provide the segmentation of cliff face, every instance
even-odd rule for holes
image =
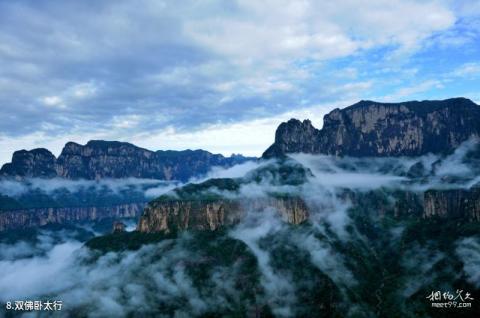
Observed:
[[[192,177],[205,174],[213,166],[219,166],[228,167],[252,159],[237,155],[226,157],[201,150],[169,151],[160,151],[154,152],[128,143],[111,141],[90,141],[85,145],[81,145],[71,142],[67,143],[58,159],[46,149],[36,149],[29,151],[23,150],[15,152],[10,163],[5,164],[0,171],[0,176],[17,177],[60,177],[70,179],[84,179],[93,180],[105,178],[125,178],[129,177],[187,181]]]
[[[480,222],[480,187],[468,190],[433,190],[427,191],[424,195],[424,212],[423,217],[426,218],[434,217],[447,218],[459,218],[471,221]]]
[[[152,168],[150,159],[154,153],[127,143],[113,142],[90,141],[85,146],[70,142],[66,144],[57,161],[57,174],[62,177],[70,179],[99,179],[107,177],[113,178],[136,177],[151,177],[154,175],[159,175],[159,171]],[[150,175],[145,174],[150,171]]]
[[[246,215],[246,211],[259,212],[267,208],[274,209],[284,221],[293,224],[299,224],[308,219],[308,209],[304,202],[298,198],[262,198],[260,199],[230,200],[200,201],[192,201],[180,200],[160,202],[152,202],[145,208],[144,213],[140,219],[137,230],[144,233],[157,232],[161,232],[168,233],[174,231],[190,229],[199,230],[208,230],[212,231],[225,226],[233,225],[241,221]]]
[[[90,141],[85,146],[71,142],[67,143],[58,159],[46,149],[23,150],[15,152],[10,163],[4,165],[0,171],[0,177],[13,178],[28,182],[27,178],[59,178],[97,180],[105,178],[139,178],[186,181],[190,179],[207,173],[212,166],[220,166],[227,167],[252,159],[237,155],[228,158],[202,150],[170,151],[159,151],[155,152],[122,142]],[[143,191],[135,188],[112,193],[108,188],[103,187],[98,189],[93,188],[83,189],[73,192],[67,189],[60,189],[53,193],[34,188],[14,198],[0,193],[0,230],[40,226],[53,223],[63,224],[74,221],[95,220],[107,217],[120,217],[140,214],[141,208],[145,199]]]
[[[313,126],[309,120],[305,120],[302,122],[296,119],[292,119],[287,122],[280,124],[275,133],[275,143],[266,150],[263,156],[267,158],[274,157],[280,157],[284,154],[289,153],[296,153],[300,152],[307,153],[318,153],[320,152],[318,140],[319,140],[321,131],[313,127]]]
[[[450,153],[463,142],[472,137],[480,137],[480,107],[468,99],[460,98],[454,98],[441,101],[431,101],[396,103],[381,103],[370,101],[362,101],[344,109],[335,109],[324,117],[324,124],[321,130],[315,129],[308,120],[303,122],[292,119],[286,123],[282,123],[277,130],[274,144],[265,151],[263,158],[279,157],[289,153],[299,152],[361,157],[366,156],[416,156],[431,153]]]
[[[50,224],[71,224],[83,221],[95,221],[107,218],[138,217],[142,213],[145,203],[134,203],[132,204],[126,204],[107,207],[77,207],[55,208],[28,209],[20,210],[12,210],[0,212],[0,231],[42,226]]]
[[[30,151],[22,150],[14,152],[11,163],[8,163],[3,166],[0,171],[0,175],[26,177],[41,177],[50,178],[56,176],[55,164],[56,158],[48,149],[38,148]]]
[[[235,225],[245,218],[247,211],[254,213],[261,213],[266,209],[271,209],[280,215],[284,222],[292,224],[299,224],[307,220],[311,214],[307,205],[301,198],[295,197],[264,197],[264,198],[236,200],[221,199],[204,201],[200,200],[184,200],[154,201],[148,204],[140,219],[137,230],[144,233],[159,232],[166,233],[190,229],[212,231],[227,226]],[[430,190],[423,193],[419,193],[404,191],[397,191],[393,196],[377,191],[365,193],[361,192],[346,192],[344,198],[355,204],[355,213],[370,213],[374,211],[381,218],[388,214],[392,217],[400,219],[426,219],[433,218],[458,219],[464,222],[480,222],[480,189],[473,189],[469,190]],[[395,198],[393,205],[391,199]]]
[[[407,156],[416,156],[428,153],[450,153],[466,139],[480,136],[480,107],[467,99],[457,98],[441,101],[411,102],[392,104],[363,101],[342,110],[337,109],[325,116],[323,129],[318,130],[307,120],[301,122],[294,119],[280,125],[276,132],[274,144],[264,152],[263,158],[282,157],[286,154],[298,152],[358,157]],[[14,152],[12,163],[4,165],[0,171],[0,176],[20,177],[61,177],[69,179],[80,179],[125,178],[129,177],[187,181],[191,177],[206,173],[211,166],[229,166],[251,159],[239,156],[225,157],[200,150],[192,151],[151,151],[123,142],[90,141],[85,146],[68,142],[57,160],[46,148]],[[288,197],[271,197],[259,199],[226,200],[218,193],[224,191],[235,193],[242,184],[267,182],[271,185],[296,187],[306,183],[313,174],[303,167],[286,163],[286,159],[278,161],[275,167],[261,167],[241,180],[237,179],[211,180],[199,185],[188,185],[177,191],[178,199],[156,200],[148,205],[139,221],[138,230],[142,232],[169,232],[188,229],[211,230],[235,224],[244,218],[246,211],[260,211],[272,207],[287,223],[298,224],[308,219],[308,208],[300,198]],[[470,221],[480,221],[479,190],[432,190],[420,194],[423,200],[417,200],[417,194],[405,193],[392,213],[397,217],[460,217]],[[0,229],[15,228],[84,220],[94,220],[100,217],[114,217],[129,216],[120,208],[100,208],[93,207],[29,209],[1,212],[0,217]],[[351,199],[357,206],[376,211],[380,214],[387,213],[389,207],[376,197],[369,198],[361,197]],[[199,190],[199,195],[195,195],[195,189]],[[415,176],[415,168],[410,173]]]

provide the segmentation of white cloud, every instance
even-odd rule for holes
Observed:
[[[41,103],[45,106],[55,108],[64,109],[69,105],[76,102],[76,101],[81,100],[88,98],[94,97],[98,90],[98,86],[93,82],[86,82],[84,83],[78,83],[66,88],[64,91],[57,95],[53,95],[47,96],[40,98]]]
[[[98,88],[93,82],[88,82],[86,83],[81,83],[73,86],[70,90],[71,90],[71,94],[73,97],[80,98],[85,98],[94,96],[97,92]]]
[[[0,117],[9,119],[0,131],[5,136],[16,136],[9,143],[31,140],[36,133],[55,134],[63,143],[67,137],[77,141],[85,140],[85,136],[103,136],[109,139],[122,139],[153,148],[204,148],[214,151],[259,154],[271,143],[275,129],[288,110],[295,108],[297,114],[304,111],[303,107],[330,100],[348,99],[354,102],[366,98],[378,82],[375,77],[365,79],[362,69],[374,70],[380,65],[350,65],[352,60],[364,61],[371,49],[383,52],[373,58],[384,64],[383,49],[411,54],[422,48],[430,37],[453,28],[456,18],[453,7],[444,1],[377,0],[360,3],[352,0],[327,1],[243,1],[227,3],[219,1],[175,3],[143,0],[135,4],[125,1],[95,6],[76,3],[48,2],[42,7],[27,3],[20,4],[0,3],[0,21],[7,21],[0,30],[0,63],[8,68],[7,76],[0,78]],[[345,57],[350,59],[337,77],[329,70],[329,63]],[[398,91],[393,97],[400,98],[420,89],[427,90],[429,83]],[[37,104],[50,107],[51,111],[40,112],[41,107],[29,107]],[[33,143],[29,141],[14,148],[30,147]],[[33,30],[46,36],[32,38]],[[50,139],[40,144],[50,144]]]
[[[396,101],[407,98],[412,98],[416,94],[424,92],[434,88],[436,89],[440,89],[444,88],[442,81],[438,80],[427,80],[422,82],[415,85],[401,88],[397,90],[392,94],[384,97],[383,100],[386,101]]]
[[[115,128],[122,129],[126,129],[133,128],[139,125],[142,119],[142,117],[138,115],[133,114],[133,115],[118,116],[114,116],[112,122],[112,126]]]
[[[460,77],[472,77],[476,76],[480,74],[480,63],[474,62],[470,62],[472,63],[467,63],[462,65],[454,71],[452,73],[453,76]]]
[[[480,3],[476,0],[465,0],[461,1],[457,1],[455,4],[457,10],[462,16],[469,17],[476,16],[480,16]]]
[[[282,1],[242,1],[239,5],[242,14],[234,16],[219,16],[213,19],[209,17],[202,19],[186,20],[186,33],[202,45],[219,53],[246,61],[269,60],[279,58],[310,58],[327,59],[349,55],[362,48],[369,48],[380,45],[398,45],[401,50],[408,51],[418,49],[422,41],[434,33],[451,27],[455,21],[455,16],[449,8],[437,1],[389,1],[381,0],[365,2],[360,5],[357,1],[343,0],[344,1],[325,2],[304,1],[300,2]]]
[[[15,138],[8,138],[0,136],[0,165],[10,161],[13,152],[22,148],[29,149],[40,147],[48,149],[58,156],[66,142],[73,141],[83,144],[92,139],[117,140],[130,142],[138,146],[152,150],[169,149],[175,150],[194,149],[203,149],[215,153],[220,153],[227,156],[233,153],[239,153],[249,156],[259,156],[273,143],[275,131],[279,124],[292,118],[305,119],[310,119],[316,128],[321,128],[323,124],[323,116],[335,108],[347,106],[354,103],[353,99],[333,103],[321,104],[297,109],[268,118],[241,121],[233,123],[221,123],[205,126],[200,129],[188,132],[177,131],[171,126],[161,130],[135,134],[129,133],[128,128],[138,125],[139,119],[137,115],[114,117],[111,125],[103,130],[88,133],[82,132],[52,136],[39,132]]]
[[[63,101],[61,97],[57,96],[46,96],[41,99],[44,105],[46,106],[53,107],[57,107],[61,108],[65,107],[63,103]]]

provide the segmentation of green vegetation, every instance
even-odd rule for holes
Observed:
[[[165,202],[178,200],[193,201],[197,200],[200,201],[212,201],[221,199],[224,197],[222,192],[228,192],[235,193],[239,190],[241,183],[241,179],[218,178],[214,178],[198,184],[188,184],[182,187],[176,189],[155,199],[153,202]]]
[[[90,248],[102,252],[130,250],[136,250],[142,247],[143,245],[158,242],[167,239],[172,239],[176,237],[175,233],[166,234],[160,233],[143,233],[134,231],[132,232],[124,232],[112,233],[107,235],[96,237],[88,241],[85,245]]]
[[[311,172],[300,164],[290,159],[285,159],[279,163],[273,163],[256,169],[250,172],[243,178],[213,178],[198,184],[187,184],[157,198],[152,202],[164,202],[180,200],[191,201],[212,201],[224,199],[230,195],[237,195],[241,187],[250,184],[259,184],[264,182],[272,185],[281,186],[285,185],[296,186],[300,185],[306,182],[308,177],[312,176]],[[271,196],[280,198],[291,197],[292,193],[282,192],[272,192]]]
[[[312,172],[307,168],[292,159],[288,158],[268,165],[262,166],[252,171],[245,176],[245,182],[253,182],[258,183],[267,182],[272,185],[290,185],[295,186],[303,184],[307,181],[308,178],[313,176]]]
[[[261,238],[257,246],[269,256],[268,266],[275,275],[289,282],[292,294],[285,294],[281,301],[288,302],[290,296],[297,317],[307,317],[320,312],[329,317],[342,317],[349,311],[353,316],[404,317],[413,316],[428,317],[449,317],[453,314],[462,317],[475,317],[474,313],[479,311],[478,304],[473,303],[476,307],[459,311],[432,309],[426,297],[431,291],[441,289],[454,291],[458,288],[475,293],[477,289],[461,275],[463,263],[455,254],[457,242],[463,238],[480,235],[480,223],[446,222],[440,219],[425,220],[413,217],[402,220],[387,214],[382,217],[365,214],[366,206],[357,206],[349,210],[349,215],[352,220],[348,230],[349,236],[346,240],[325,223],[325,231],[320,231],[312,224],[307,222],[297,226],[288,225]],[[225,306],[205,315],[209,317],[224,316],[244,317],[245,313],[255,309],[262,318],[270,315],[278,300],[268,298],[262,280],[262,269],[252,251],[245,243],[231,237],[228,228],[215,231],[192,231],[170,234],[118,233],[92,239],[86,245],[102,254],[111,251],[135,250],[146,244],[168,242],[169,248],[178,248],[185,257],[181,264],[189,278],[201,295],[210,295],[218,289],[217,282],[211,279],[216,275],[226,282],[232,282],[237,296],[225,293]],[[182,303],[162,304],[162,313],[173,313]],[[364,204],[369,200],[381,200],[381,193],[371,193],[366,196]],[[306,238],[315,243],[317,247],[309,246]],[[426,281],[414,289],[419,279]],[[437,260],[436,254],[444,256]],[[318,252],[319,258],[312,258]]]

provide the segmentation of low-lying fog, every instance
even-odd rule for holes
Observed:
[[[2,242],[0,248],[0,302],[20,300],[62,300],[66,317],[69,310],[81,308],[90,316],[125,316],[130,313],[142,314],[163,312],[158,304],[171,304],[177,317],[195,316],[215,309],[222,310],[234,307],[242,301],[234,281],[237,271],[236,267],[215,266],[208,276],[208,294],[202,286],[196,286],[184,263],[195,259],[196,252],[188,247],[192,236],[186,232],[178,237],[147,245],[135,251],[109,252],[103,255],[83,247],[83,241],[70,231],[39,231],[34,239]],[[244,185],[236,196],[261,196],[276,190],[296,191],[307,200],[323,208],[313,211],[312,226],[305,230],[293,230],[279,219],[272,209],[267,209],[262,213],[250,213],[245,220],[226,232],[227,237],[242,242],[256,259],[262,291],[258,293],[259,302],[268,303],[274,315],[281,317],[294,316],[299,308],[299,285],[306,283],[297,280],[287,272],[278,271],[273,246],[265,246],[264,240],[276,236],[286,239],[294,251],[306,253],[312,265],[329,278],[342,294],[337,301],[348,303],[350,295],[347,291],[356,288],[363,278],[356,275],[347,254],[336,249],[339,245],[344,246],[358,242],[368,251],[368,240],[357,231],[346,231],[348,226],[355,226],[348,212],[351,204],[339,195],[340,189],[363,191],[385,188],[421,191],[432,188],[447,189],[457,188],[468,189],[480,182],[480,167],[477,160],[465,160],[478,144],[468,141],[453,154],[445,158],[432,155],[415,158],[342,158],[297,154],[290,156],[313,172],[306,184],[293,188],[274,184],[268,180],[258,184]],[[407,275],[399,294],[407,298],[436,278],[435,266],[446,259],[447,255],[434,244],[428,242],[423,245],[412,245],[399,262]],[[463,275],[475,288],[480,289],[480,237],[474,236],[454,241],[455,255],[463,264],[462,271],[451,275]],[[127,179],[94,182],[95,186],[106,186],[117,192],[126,186],[154,184],[145,191],[145,197],[152,198],[170,190],[177,184],[155,184],[160,181]],[[268,162],[249,162],[227,169],[213,169],[207,177],[191,182],[200,182],[212,177],[241,177],[259,167],[277,163]],[[91,187],[92,181],[30,180],[30,187],[38,187],[48,192],[62,187],[77,191],[79,187]],[[25,184],[14,181],[1,181],[0,192],[13,196],[26,191]],[[397,248],[403,234],[403,227],[399,226],[386,233],[390,246],[384,248]],[[374,309],[362,304],[351,304],[345,316],[363,313],[374,314]],[[128,223],[127,230],[133,230],[136,224]]]

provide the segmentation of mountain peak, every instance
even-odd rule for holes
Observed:
[[[318,131],[312,124],[310,120],[306,119],[303,122],[297,119],[292,119],[279,125],[275,134],[275,143],[264,152],[263,156],[264,158],[279,157],[286,153],[295,152],[314,152],[317,150],[314,142],[318,136]]]
[[[56,175],[55,168],[55,164],[56,158],[50,151],[44,148],[37,148],[30,150],[21,150],[13,152],[11,163],[4,164],[0,170],[0,176],[9,176],[32,177],[52,177]]]
[[[219,154],[213,154],[207,151],[199,149],[195,150],[177,151],[168,150],[156,152],[142,148],[126,142],[98,140],[90,140],[84,145],[73,142],[67,142],[58,158],[46,149],[40,148],[28,151],[24,150],[17,151],[13,154],[12,162],[4,165],[0,171],[0,176],[26,178],[30,177],[78,179],[96,180],[104,178],[140,178],[187,181],[191,178],[205,175],[212,166],[230,167],[235,164],[244,162],[253,159],[239,155],[227,158]]]
[[[430,153],[446,153],[451,152],[462,142],[474,136],[480,136],[480,107],[471,100],[461,97],[443,100],[410,101],[397,103],[386,103],[367,100],[363,100],[343,109],[334,109],[324,117],[324,124],[321,130],[314,128],[309,120],[300,121],[296,119],[291,119],[277,128],[274,144],[263,153],[263,158],[280,157],[293,152],[318,153],[345,156],[415,156]]]

